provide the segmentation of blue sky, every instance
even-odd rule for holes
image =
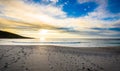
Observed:
[[[97,3],[93,1],[83,3],[81,4],[77,2],[79,1],[75,0],[60,0],[56,2],[55,5],[55,6],[59,6],[57,7],[62,6],[63,6],[62,9],[65,13],[66,12],[68,17],[78,17],[87,15],[88,13],[94,11],[94,9],[99,5]],[[45,4],[46,5],[52,3],[52,0],[47,0],[49,1],[46,0],[46,3],[45,1],[37,0],[33,0],[33,2],[41,4]]]
[[[34,3],[43,4],[48,5],[46,4],[50,4],[54,1],[55,1],[57,2],[53,5],[58,6],[62,6],[60,5],[64,6],[62,8],[63,11],[67,13],[68,17],[70,16],[77,17],[88,15],[88,13],[96,11],[94,10],[101,5],[103,5],[101,4],[103,3],[99,4],[99,0],[82,0],[84,1],[80,0],[32,0]],[[108,12],[112,14],[116,14],[120,13],[120,3],[119,5],[120,1],[120,0],[102,0],[101,3],[102,1],[107,3],[105,4],[107,5],[104,9],[108,11]],[[84,3],[79,3],[82,2]],[[27,0],[29,1],[31,0],[29,0]]]
[[[107,10],[111,13],[115,14],[120,13],[120,0],[108,0],[108,3]]]
[[[9,0],[5,0],[7,1],[0,1],[0,18],[4,18],[9,19],[13,21],[21,21],[32,24],[33,25],[38,25],[40,26],[42,24],[35,24],[36,22],[39,23],[44,23],[48,25],[56,27],[57,30],[62,30],[67,33],[74,34],[75,34],[81,37],[81,35],[88,37],[94,37],[92,36],[99,37],[120,37],[120,32],[119,34],[120,28],[120,0],[13,0],[15,1]],[[22,26],[26,25],[28,24],[25,24]],[[17,25],[16,25],[17,27],[19,26]],[[33,27],[28,27],[31,28]],[[41,28],[36,28],[39,29]],[[4,30],[3,28],[2,30]]]

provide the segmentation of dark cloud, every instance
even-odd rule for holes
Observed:
[[[109,31],[107,30],[112,31],[118,31],[119,33],[120,29],[120,28],[116,27],[112,27],[114,28],[92,28],[93,30],[97,30],[104,31],[106,30]]]

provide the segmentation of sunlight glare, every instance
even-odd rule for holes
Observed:
[[[43,29],[38,32],[42,35],[44,35],[48,33],[48,30]]]

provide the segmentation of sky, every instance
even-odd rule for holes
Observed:
[[[120,4],[120,0],[0,0],[0,30],[6,31],[18,34],[23,36],[27,36],[37,38],[45,37],[50,38],[120,38]]]

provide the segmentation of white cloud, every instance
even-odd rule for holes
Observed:
[[[29,22],[39,22],[41,21],[47,23],[51,25],[62,27],[72,27],[76,29],[77,30],[86,30],[86,28],[98,27],[102,27],[105,23],[106,25],[106,22],[96,19],[94,19],[90,17],[82,18],[84,17],[80,18],[68,18],[66,17],[66,13],[62,11],[62,8],[60,7],[55,7],[51,5],[43,5],[33,4],[35,3],[31,4],[25,4],[25,3],[21,1],[15,0],[15,1],[5,2],[3,3],[5,6],[6,11],[4,12],[6,15],[7,16],[15,18]],[[62,19],[58,18],[56,18],[57,16],[60,17],[62,17]]]
[[[92,1],[94,0],[78,0],[78,3],[82,4],[83,3]]]
[[[59,1],[57,0],[50,0],[51,2],[56,3]]]
[[[0,5],[4,6],[4,10],[3,15],[9,17],[24,21],[24,22],[28,22],[34,25],[41,25],[41,23],[43,23],[57,27],[69,27],[67,28],[71,27],[75,29],[73,30],[84,31],[96,31],[89,28],[92,28],[97,27],[101,28],[105,27],[109,27],[113,26],[116,21],[110,22],[112,21],[104,21],[100,19],[103,18],[107,16],[108,14],[107,13],[104,8],[107,5],[103,5],[106,3],[102,0],[103,1],[99,0],[101,1],[96,0],[94,0],[99,2],[96,2],[100,4],[100,5],[95,11],[88,14],[88,16],[76,18],[71,18],[67,17],[65,12],[62,11],[62,7],[56,7],[50,4],[51,5],[45,5],[32,3],[30,4],[31,3],[26,3],[21,0],[12,0],[6,1],[2,0],[4,1],[0,1]],[[91,0],[80,0],[81,4],[82,3],[89,1],[93,1]],[[59,0],[52,0],[53,2],[57,2]],[[108,24],[111,23],[113,24]],[[106,13],[107,15],[105,15]]]
[[[28,21],[26,20],[32,21],[33,19],[39,21],[39,19],[43,17],[43,18],[46,17],[54,17],[58,16],[61,17],[65,17],[65,14],[67,14],[60,9],[62,8],[51,6],[53,5],[44,5],[30,4],[26,4],[23,2],[19,0],[16,0],[8,2],[4,1],[0,3],[1,5],[5,6],[4,10],[5,8],[4,14],[7,16],[20,19],[24,20]],[[47,18],[46,20],[48,20]]]
[[[79,0],[77,1],[81,4],[87,2],[94,2],[98,4],[98,7],[92,12],[88,13],[88,16],[85,17],[88,17],[98,19],[102,19],[110,17],[113,17],[120,16],[120,13],[116,14],[111,14],[107,9],[108,4],[108,0]]]
[[[92,12],[88,13],[88,16],[85,17],[87,17],[96,19],[101,20],[105,18],[112,18],[120,16],[120,13],[116,14],[114,14],[110,13],[107,9],[108,5],[108,0],[87,0],[83,1],[85,0],[79,0],[82,1],[80,2],[85,1],[82,3],[92,1],[98,4],[98,7]],[[114,20],[114,19],[113,18],[113,20]]]

